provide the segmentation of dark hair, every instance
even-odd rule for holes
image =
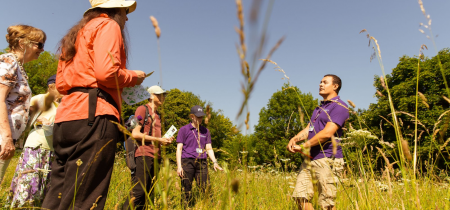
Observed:
[[[126,21],[121,21],[123,17],[121,16],[121,12],[120,8],[93,8],[85,13],[82,19],[68,31],[68,32],[60,41],[58,50],[60,54],[60,60],[65,61],[69,61],[75,56],[76,52],[75,44],[79,31],[91,20],[97,17],[102,14],[107,14],[109,18],[113,19],[118,23],[121,28],[122,36],[125,52],[126,57],[128,57],[127,38],[126,33],[127,35],[126,29],[124,25],[122,27],[121,23]]]
[[[332,77],[332,80],[333,84],[337,84],[338,86],[337,90],[336,91],[336,92],[338,95],[342,85],[342,83],[341,79],[337,76],[333,74],[328,74],[323,77]]]

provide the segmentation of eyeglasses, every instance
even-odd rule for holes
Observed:
[[[37,48],[41,50],[45,48],[44,47],[45,43],[39,42],[31,41],[30,42],[34,43],[39,47]]]
[[[127,8],[126,11],[126,15],[130,14],[129,13],[129,8]]]

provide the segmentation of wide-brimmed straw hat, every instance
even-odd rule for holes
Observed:
[[[85,12],[84,14],[92,9],[97,8],[127,8],[129,9],[128,13],[129,13],[133,12],[136,8],[136,1],[116,0],[89,0],[92,7]]]

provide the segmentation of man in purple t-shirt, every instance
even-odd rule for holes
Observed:
[[[297,178],[297,182],[292,196],[295,198],[299,209],[309,210],[314,208],[310,202],[314,195],[313,181],[311,174],[313,172],[318,185],[319,195],[319,204],[325,209],[335,209],[336,187],[339,182],[343,169],[344,161],[339,139],[342,135],[342,128],[349,117],[349,113],[347,104],[341,100],[338,94],[342,85],[341,79],[337,75],[327,74],[321,81],[319,90],[319,94],[324,98],[320,105],[314,110],[310,120],[308,126],[291,139],[287,147],[289,152],[310,151],[311,161],[307,156],[300,167],[300,171]],[[305,141],[301,146],[297,145],[296,142]]]

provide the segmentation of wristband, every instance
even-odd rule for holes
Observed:
[[[215,164],[218,164],[218,161],[216,160],[212,162]]]

